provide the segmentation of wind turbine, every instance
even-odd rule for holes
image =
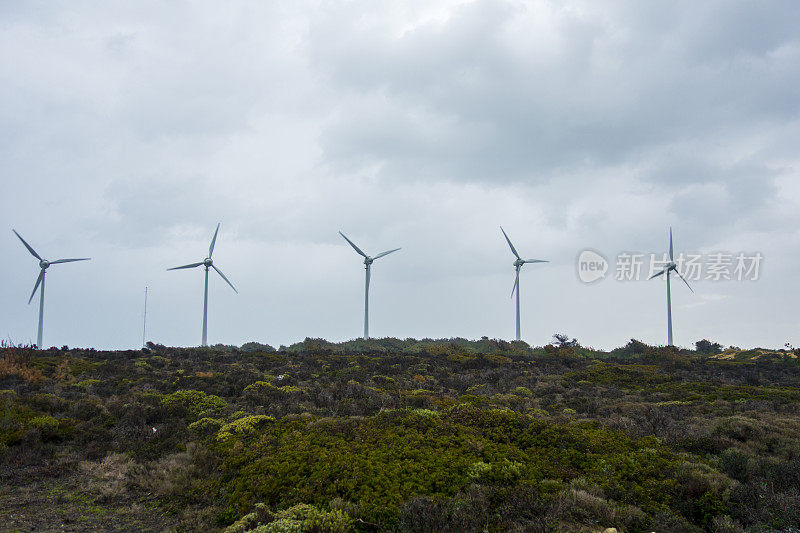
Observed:
[[[43,317],[45,278],[46,271],[49,266],[55,264],[72,262],[90,260],[90,258],[83,258],[61,259],[50,261],[43,259],[13,228],[12,230],[15,234],[34,257],[39,260],[40,272],[29,300],[29,305],[32,299],[41,284],[39,311],[39,315],[37,339],[37,347],[42,350],[43,326]]]
[[[666,274],[667,290],[667,308],[668,330],[668,345],[673,347],[673,330],[672,325],[671,302],[670,279],[670,272],[674,271],[693,293],[693,290],[686,280],[677,269],[677,266],[674,260],[672,228],[670,227],[669,263],[660,271],[649,278],[650,279]]]
[[[368,312],[369,294],[370,272],[372,263],[377,259],[392,253],[401,249],[402,248],[398,248],[382,252],[373,257],[368,256],[347,237],[340,230],[339,233],[353,248],[358,254],[364,257],[365,271],[366,271],[365,280],[365,298],[364,321],[364,332],[363,339],[369,339],[368,328]]]
[[[521,340],[520,331],[520,312],[519,279],[520,270],[523,265],[527,263],[543,263],[549,261],[534,259],[523,260],[518,253],[505,232],[501,226],[500,228],[516,259],[513,264],[516,271],[515,283],[512,289],[511,297],[513,297],[516,290],[516,339],[517,341]]]
[[[207,315],[208,293],[208,274],[209,268],[213,268],[232,289],[238,294],[237,290],[224,274],[213,264],[212,256],[220,224],[218,224],[209,248],[209,253],[207,258],[200,262],[167,269],[172,270],[193,268],[203,265],[205,268],[204,301],[203,310],[202,341],[201,346],[207,346]]]

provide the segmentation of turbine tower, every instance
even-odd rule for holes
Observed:
[[[50,265],[62,263],[90,260],[90,258],[83,258],[61,259],[50,261],[43,259],[13,228],[12,230],[15,234],[34,257],[39,260],[40,272],[29,300],[29,305],[38,288],[41,286],[39,308],[39,315],[37,339],[37,348],[42,349],[43,329],[43,315],[44,301],[45,279],[46,270]]]
[[[513,264],[516,271],[515,283],[512,289],[511,297],[513,297],[516,291],[516,339],[517,341],[521,340],[520,325],[520,311],[519,278],[520,270],[523,265],[527,263],[544,263],[549,261],[534,259],[523,260],[520,256],[507,235],[501,225],[500,229],[509,245],[512,252],[516,258]]]
[[[339,230],[340,235],[349,243],[358,254],[364,257],[365,271],[365,294],[364,317],[364,332],[363,339],[369,339],[368,326],[368,314],[369,294],[370,272],[372,263],[377,259],[392,253],[401,249],[402,248],[398,248],[382,252],[373,257],[368,256],[347,237]]]
[[[205,275],[204,296],[203,313],[202,336],[201,346],[207,346],[207,315],[208,293],[208,276],[209,268],[213,268],[232,289],[238,294],[237,290],[224,274],[213,264],[212,257],[218,232],[220,227],[219,222],[217,226],[209,248],[208,257],[200,262],[167,269],[172,270],[193,268],[203,265],[205,268]]]
[[[680,273],[674,260],[674,251],[673,242],[672,229],[670,226],[669,263],[660,271],[649,278],[650,279],[666,274],[667,298],[667,317],[668,345],[673,347],[673,333],[671,307],[670,272],[674,271],[692,292],[695,292],[693,290],[686,280]]]

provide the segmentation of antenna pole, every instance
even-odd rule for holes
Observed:
[[[146,340],[146,328],[147,306],[148,288],[146,285],[145,290],[144,304],[143,323],[142,348],[146,346],[145,338]]]

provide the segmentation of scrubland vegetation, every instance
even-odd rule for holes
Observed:
[[[560,334],[545,348],[492,340],[361,340],[336,344],[315,338],[280,350],[261,344],[184,349],[151,344],[142,351],[108,352],[66,348],[41,351],[11,346],[0,349],[0,520],[9,530],[174,529],[181,531],[601,531],[609,526],[621,531],[695,532],[792,531],[800,530],[800,368],[795,350],[723,350],[721,345],[701,340],[694,351],[648,346],[636,341],[609,353],[586,348]]]

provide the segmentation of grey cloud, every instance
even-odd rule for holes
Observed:
[[[526,321],[533,342],[547,342],[552,328],[564,328],[592,344],[608,346],[637,333],[596,321],[597,305],[650,328],[648,291],[664,300],[658,286],[621,286],[608,280],[590,293],[575,280],[573,265],[577,250],[589,246],[611,255],[621,250],[662,251],[671,223],[681,248],[761,249],[769,258],[769,276],[791,272],[796,260],[798,142],[799,138],[800,21],[795,3],[697,2],[492,1],[438,2],[396,1],[232,3],[223,10],[213,3],[1,4],[0,14],[0,160],[5,194],[0,195],[0,223],[20,229],[48,249],[87,250],[96,258],[63,287],[91,297],[92,306],[138,315],[140,286],[150,283],[162,334],[173,343],[196,339],[199,277],[173,275],[162,268],[202,253],[216,221],[223,223],[225,269],[242,293],[215,292],[215,333],[222,340],[258,338],[276,345],[323,332],[329,336],[358,334],[363,266],[335,231],[341,229],[370,251],[404,247],[376,268],[376,326],[401,335],[457,331],[506,336],[512,333],[510,254],[497,226],[503,224],[524,253],[553,263],[525,274]],[[0,246],[21,288],[0,305],[0,321],[12,333],[31,329],[19,310],[30,289],[29,258],[9,231]],[[742,338],[740,326],[750,315],[739,286],[721,285],[706,289],[727,297],[719,319],[735,344],[771,342],[776,336]],[[109,314],[96,325],[86,322],[78,339],[124,345]],[[773,277],[758,287],[764,301],[791,316],[783,286]],[[684,318],[701,330],[709,322],[690,308]],[[101,271],[103,283],[79,285],[82,276],[97,279]]]
[[[663,15],[651,11],[646,23],[634,28],[620,27],[627,14],[623,12],[595,18],[565,10],[553,14],[557,42],[524,43],[524,33],[513,25],[524,10],[511,8],[505,3],[477,2],[461,8],[445,23],[431,23],[398,36],[387,33],[380,23],[362,25],[355,31],[340,32],[341,18],[319,19],[309,35],[311,57],[333,82],[352,94],[325,135],[326,154],[334,160],[381,162],[384,166],[382,175],[400,180],[414,168],[433,177],[461,180],[542,180],[561,169],[592,165],[612,165],[636,159],[688,135],[704,140],[729,137],[731,131],[769,120],[794,120],[799,108],[793,89],[800,80],[800,68],[791,51],[800,42],[784,20],[800,20],[800,9],[788,3],[779,26],[785,29],[765,40],[737,34],[743,20],[775,19],[762,13],[782,11],[772,7],[738,8],[739,15],[717,16],[728,11],[725,3],[697,11],[701,22],[687,24],[688,3],[672,11],[673,25],[658,22]],[[721,56],[704,52],[712,45],[728,52]],[[423,121],[394,120],[395,116],[428,118]],[[431,136],[431,124],[448,124]],[[369,8],[357,3],[352,10]],[[679,48],[670,42],[680,38]]]
[[[126,247],[150,247],[163,245],[171,241],[173,229],[190,227],[203,235],[211,231],[217,222],[224,221],[225,215],[236,211],[236,206],[228,199],[215,193],[206,185],[207,180],[196,176],[182,178],[171,176],[167,178],[143,178],[112,182],[106,189],[105,196],[110,211],[105,217],[105,224],[98,225],[92,220],[85,230],[98,236],[107,242]]]

